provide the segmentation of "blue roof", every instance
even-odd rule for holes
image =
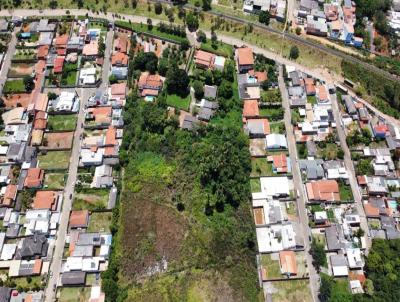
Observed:
[[[24,38],[30,38],[31,37],[31,33],[29,32],[23,32],[25,33],[21,33],[21,37]]]

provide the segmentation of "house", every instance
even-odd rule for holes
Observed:
[[[44,134],[44,129],[35,129],[32,131],[31,140],[31,146],[38,146],[42,145],[42,142]]]
[[[17,107],[3,113],[2,116],[3,121],[6,126],[11,125],[15,125],[26,124],[28,123],[28,119],[29,117],[25,108],[23,107]]]
[[[213,68],[222,72],[224,69],[226,59],[224,57],[220,56],[215,56],[214,63],[213,67],[215,67]]]
[[[317,89],[317,97],[318,103],[328,103],[329,101],[328,94],[326,89],[324,85],[319,85]]]
[[[342,95],[342,102],[343,100],[347,111],[350,115],[355,115],[357,114],[357,110],[354,102],[352,97],[349,95]]]
[[[317,1],[313,0],[301,0],[299,10],[305,12],[305,15],[310,14],[312,9],[318,9],[319,6]]]
[[[306,21],[307,20],[306,30],[307,34],[325,37],[327,36],[328,30],[327,24],[325,18],[321,18],[315,17],[311,15],[307,15]]]
[[[291,108],[304,107],[306,106],[307,100],[307,96],[305,91],[303,87],[301,86],[291,86],[287,88],[289,97],[290,105]]]
[[[36,30],[39,32],[47,32],[45,31],[53,32],[55,29],[56,24],[52,23],[49,23],[49,19],[40,19]]]
[[[348,179],[349,177],[348,173],[347,172],[344,161],[340,160],[329,160],[331,161],[326,161],[323,163],[323,167],[326,173],[327,180],[328,179]]]
[[[290,159],[283,153],[280,154],[267,156],[267,160],[268,162],[272,162],[272,169],[274,173],[290,173],[291,171]]]
[[[8,184],[5,188],[5,191],[3,196],[0,201],[0,205],[8,207],[12,206],[16,198],[17,194],[17,185],[12,184]],[[3,186],[2,190],[4,188]]]
[[[76,229],[87,228],[89,221],[89,211],[87,210],[81,210],[77,211],[73,210],[75,211],[71,211],[69,222],[69,228],[72,229]]]
[[[86,282],[86,272],[80,271],[69,271],[71,272],[66,272],[62,273],[61,278],[61,283],[63,287],[72,286],[84,286]]]
[[[74,52],[78,53],[82,52],[83,48],[85,44],[84,39],[83,37],[75,36],[74,36],[70,38],[67,44],[67,49],[69,53]]]
[[[348,244],[347,240],[345,238],[343,229],[342,225],[338,224],[334,224],[325,228],[326,246],[326,250],[332,252],[336,252],[340,250],[345,249]]]
[[[127,83],[125,82],[121,83],[112,84],[110,88],[110,99],[113,100],[125,100],[126,96],[127,87]]]
[[[339,13],[338,9],[338,5],[337,5],[330,3],[325,3],[324,6],[324,12],[327,20],[330,21],[336,21],[338,18]]]
[[[316,90],[313,78],[306,77],[305,79],[304,77],[304,83],[307,96],[312,96],[316,94]]]
[[[53,211],[57,210],[58,200],[59,196],[57,192],[55,191],[37,191],[34,199],[32,208],[35,209],[48,209]]]
[[[151,74],[148,72],[143,72],[140,76],[138,83],[138,87],[141,93],[141,96],[144,97],[149,95],[154,96],[158,96],[159,91],[161,91],[163,84],[163,82],[161,78],[158,74]]]
[[[115,76],[118,80],[125,80],[127,78],[128,74],[128,67],[125,67],[121,66],[122,67],[117,66],[112,66],[111,70],[111,74]]]
[[[128,61],[129,59],[127,54],[126,53],[118,52],[111,56],[111,62],[112,66],[128,66]]]
[[[82,149],[80,153],[81,163],[84,166],[93,166],[101,165],[103,162],[104,153],[105,149],[103,148],[91,147],[93,148],[87,149]]]
[[[181,127],[182,129],[191,130],[195,129],[199,122],[199,120],[195,117],[189,114],[186,114],[184,117],[183,122],[182,120]]]
[[[346,254],[348,265],[350,269],[363,269],[364,265],[364,262],[361,255],[361,250],[358,248],[349,248],[347,249],[346,250]]]
[[[94,67],[86,67],[88,68],[83,68],[80,70],[79,77],[79,83],[82,85],[93,85],[96,83],[97,79],[97,75],[96,68]]]
[[[37,113],[36,111],[35,118],[33,124],[33,129],[43,130],[46,129],[47,123],[47,113],[44,111],[38,111]]]
[[[306,183],[306,187],[308,199],[309,202],[333,202],[340,201],[339,186],[336,180],[317,180],[319,181],[314,181]]]
[[[40,60],[44,60],[46,59],[49,52],[49,46],[47,45],[42,45],[38,47],[37,56],[38,59]]]
[[[214,100],[216,98],[217,94],[217,86],[204,85],[204,98],[207,99]]]
[[[44,257],[47,255],[49,245],[46,236],[42,234],[35,234],[32,236],[26,237],[21,240],[22,244],[17,250],[15,255],[15,259],[19,260],[20,259],[36,259]]]
[[[317,159],[313,160],[298,160],[300,169],[302,173],[306,176],[307,180],[313,180],[322,179],[325,175],[323,167],[323,160],[321,159]]]
[[[262,199],[263,198],[270,198],[274,197],[276,198],[285,197],[289,196],[290,192],[290,188],[289,179],[285,176],[286,177],[280,176],[276,176],[274,177],[262,177],[260,178],[261,188],[261,193],[253,193],[253,199],[254,199],[260,195]]]
[[[1,286],[3,287],[0,287],[0,302],[9,302],[11,297],[11,292],[12,292],[11,288],[5,287]]]
[[[34,110],[39,111],[45,112],[47,111],[48,101],[48,95],[44,93],[39,93],[34,100]]]
[[[288,77],[290,79],[292,86],[290,87],[296,87],[301,85],[302,83],[302,75],[300,71],[296,70],[289,72]]]
[[[256,235],[258,244],[259,252],[262,253],[278,252],[284,250],[288,250],[295,249],[300,246],[302,246],[302,244],[297,236],[291,223],[287,223],[283,224],[279,224],[256,228]]]
[[[373,127],[373,131],[374,135],[376,138],[385,139],[386,135],[389,131],[388,126],[385,124],[378,124]]]
[[[197,50],[194,56],[194,60],[196,65],[196,67],[206,69],[213,69],[214,66],[215,56],[214,54],[201,50]]]
[[[0,19],[0,32],[3,33],[4,33],[8,31],[8,21],[5,19]]]
[[[245,73],[253,69],[254,62],[253,51],[251,48],[247,47],[242,47],[237,49],[237,57],[238,69],[240,73]]]
[[[79,100],[75,92],[63,91],[62,91],[58,98],[56,100],[55,110],[58,111],[77,112],[79,109]]]
[[[97,41],[90,41],[90,43],[84,45],[82,52],[82,55],[86,57],[97,57],[99,53],[98,50],[99,46]]]
[[[316,226],[319,226],[328,224],[329,222],[328,218],[327,213],[326,211],[316,211],[313,216],[313,220]]]
[[[39,188],[42,186],[44,178],[44,170],[43,170],[39,168],[29,168],[27,172],[26,179],[25,177],[24,183],[24,187],[29,188]]]
[[[91,184],[91,188],[108,188],[113,186],[112,167],[112,166],[103,164],[103,165],[96,167],[92,183]]]
[[[298,271],[297,270],[297,265],[295,252],[291,251],[280,251],[279,254],[279,260],[281,272],[283,275],[290,276],[296,276]]]
[[[243,114],[243,118],[254,118],[259,116],[258,100],[246,100],[244,101]]]
[[[280,134],[270,134],[266,136],[266,148],[267,150],[282,149],[287,149],[287,143],[286,138],[284,135]]]
[[[63,68],[65,59],[65,56],[57,56],[54,61],[53,73],[55,74],[59,74],[62,73]]]
[[[330,256],[330,261],[332,269],[333,276],[336,277],[348,276],[348,271],[347,262],[345,256],[341,254],[335,254]]]
[[[251,138],[256,138],[258,137],[263,138],[270,134],[270,125],[268,119],[263,118],[261,119],[251,119],[251,118],[246,120],[246,127],[245,125],[246,130]]]

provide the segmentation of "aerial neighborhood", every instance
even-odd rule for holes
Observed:
[[[400,205],[400,109],[398,75],[400,1],[332,1],[296,0],[197,1],[189,4],[138,0],[131,3],[97,4],[74,1],[70,10],[51,0],[51,11],[40,4],[14,11],[14,6],[25,7],[25,3],[0,5],[0,302],[217,301],[328,302],[399,301]],[[313,62],[320,53],[327,63]],[[120,14],[110,9],[117,5]]]

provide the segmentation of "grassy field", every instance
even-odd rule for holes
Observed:
[[[327,160],[332,160],[337,159],[339,148],[337,144],[333,143],[327,143],[324,149],[317,146],[317,155],[319,158],[323,158]]]
[[[3,93],[5,94],[9,94],[26,92],[25,86],[23,81],[22,79],[18,79],[16,80],[7,80],[5,84],[4,83]]]
[[[271,133],[285,134],[286,132],[285,127],[285,123],[282,121],[278,121],[280,122],[272,122],[270,123],[270,127]]]
[[[301,302],[309,302],[313,301],[311,293],[309,286],[309,280],[292,280],[288,281],[283,281],[273,282],[272,285],[277,291],[273,293],[272,298],[274,302],[294,302],[292,301]]]
[[[89,225],[88,228],[88,232],[105,232],[109,233],[110,231],[110,227],[112,216],[112,212],[95,212],[90,215]]]
[[[64,188],[67,175],[62,173],[46,173],[45,175],[45,179],[44,184],[47,189],[58,190],[60,190]]]
[[[353,196],[351,188],[349,185],[339,184],[339,189],[340,197],[341,201],[353,201]]]
[[[23,277],[13,278],[11,279],[16,283],[16,287],[20,287],[24,288],[31,287],[35,285],[39,286],[40,288],[44,288],[44,284],[42,284],[42,281],[40,276],[32,276],[30,281],[29,279],[28,281],[27,277]]]
[[[209,39],[204,43],[202,43],[200,47],[202,50],[217,54],[218,55],[219,55],[230,58],[233,57],[234,53],[233,46],[222,42],[218,42],[215,46],[215,48],[212,44],[210,39]]]
[[[78,71],[70,71],[61,76],[61,86],[75,86],[77,77]]]
[[[174,107],[180,109],[187,111],[189,109],[190,101],[190,95],[184,98],[179,97],[181,96],[175,95],[168,95],[166,101],[168,106]]]
[[[39,166],[41,168],[47,170],[64,170],[68,169],[70,157],[70,151],[50,151],[46,153],[48,154],[38,156]]]
[[[312,105],[317,104],[317,101],[316,96],[309,95],[311,96],[307,96],[307,102],[311,104]]]
[[[91,291],[90,287],[63,287],[59,289],[60,296],[58,299],[59,302],[84,302],[89,301],[90,295],[90,291]]]
[[[278,108],[270,107],[263,107],[265,108],[260,108],[259,112],[260,116],[265,117],[266,117],[271,121],[279,121],[283,119],[284,113],[283,108],[279,107]]]
[[[250,180],[251,190],[254,194],[254,192],[259,192],[261,191],[261,187],[260,180],[259,178],[253,178],[251,179]]]
[[[275,175],[272,170],[272,164],[268,162],[267,162],[266,158],[252,158],[251,162],[252,164],[252,170],[251,175],[252,177],[267,176],[271,176]]]
[[[279,255],[277,254],[273,255],[270,254],[266,255],[261,255],[261,263],[263,266],[267,271],[267,279],[275,279],[282,278],[279,261]],[[275,261],[274,259],[273,261],[272,257],[276,257]]]
[[[49,130],[58,131],[71,131],[75,130],[76,125],[77,121],[77,115],[73,114],[71,115],[49,115],[48,120],[48,128]]]
[[[86,209],[91,210],[97,210],[104,209],[107,207],[109,195],[109,189],[83,189],[79,192],[76,192],[74,198],[73,204],[72,206],[74,210],[82,210]]]

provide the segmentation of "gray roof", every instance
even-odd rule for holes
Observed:
[[[196,124],[199,122],[197,118],[190,115],[186,115],[182,124],[182,129],[193,130]]]
[[[76,243],[76,245],[87,245],[100,246],[101,244],[101,238],[99,233],[80,233],[78,239]]]
[[[205,85],[204,88],[204,97],[207,98],[211,99],[215,99],[217,95],[217,88],[218,87],[214,86]]]
[[[270,205],[269,208],[269,222],[272,224],[278,223],[282,221],[283,219],[281,210],[280,206],[274,206]]]
[[[14,142],[12,144],[11,142],[7,151],[7,155],[6,155],[9,160],[17,161],[21,161],[25,150],[26,144],[26,142],[22,142],[18,143]]]
[[[48,245],[47,238],[43,235],[39,235],[35,234],[35,235],[29,237],[25,237],[22,242],[22,246],[21,248],[17,250],[15,258],[17,259],[21,259],[28,258],[28,259],[38,257],[45,257],[47,254]]]
[[[203,106],[202,106],[203,108],[216,109],[219,107],[218,102],[211,102],[207,100],[204,100],[203,102]]]
[[[0,31],[4,32],[8,30],[8,21],[7,21],[4,19],[0,19]]]
[[[72,256],[73,257],[92,257],[93,255],[94,246],[92,245],[76,245],[73,251]]]
[[[114,187],[110,190],[108,202],[108,206],[107,208],[109,209],[113,209],[115,206],[118,191],[116,187]]]
[[[0,209],[0,218],[1,220],[4,219],[7,209],[8,208],[2,207]]]
[[[330,256],[330,259],[332,266],[347,266],[347,262],[345,256],[341,254],[335,254]]]
[[[197,116],[199,120],[208,121],[213,117],[214,113],[214,111],[212,109],[204,107],[202,107],[199,112],[198,116]]]
[[[111,72],[112,74],[116,76],[118,80],[125,79],[127,77],[128,73],[128,67],[124,66],[113,66]]]
[[[19,224],[11,223],[9,224],[8,224],[6,232],[6,238],[16,238],[18,236],[19,232],[20,226]]]
[[[324,161],[323,163],[323,167],[325,170],[330,169],[337,169],[345,167],[344,162],[345,161],[339,160],[331,160],[329,161]]]
[[[310,156],[316,156],[317,154],[317,149],[316,145],[314,141],[307,141],[306,144],[307,149],[309,157]]]
[[[0,302],[6,302],[10,301],[11,293],[11,289],[7,287],[0,287]]]
[[[356,114],[357,112],[357,110],[353,101],[353,98],[349,95],[344,95],[343,94],[342,99],[344,102],[348,113],[351,114]]]
[[[70,272],[64,272],[61,277],[61,281],[63,286],[66,286],[71,285],[69,286],[78,285],[84,285],[86,280],[86,272],[78,271],[72,271]]]
[[[37,31],[41,31],[39,32],[46,31],[54,31],[55,29],[55,24],[53,23],[48,23],[48,19],[41,19],[37,27]]]
[[[320,179],[324,177],[324,171],[322,165],[324,160],[318,159],[314,160],[299,160],[300,169],[306,172],[307,178],[309,180],[311,180]]]
[[[346,247],[346,245],[343,230],[341,225],[335,224],[330,226],[325,229],[325,233],[328,251],[336,251]]]
[[[259,120],[248,120],[247,123],[247,128],[249,132],[249,134],[254,135],[265,135],[264,130],[264,128],[262,120],[258,121]]]
[[[302,10],[311,11],[311,9],[319,7],[318,2],[313,0],[301,0],[300,3],[300,9]]]
[[[32,275],[34,266],[34,263],[23,263],[21,262],[19,269],[19,276],[27,276]]]
[[[297,71],[293,71],[289,73],[289,77],[291,80],[293,86],[300,86],[302,82],[301,80],[301,76],[299,72]]]

